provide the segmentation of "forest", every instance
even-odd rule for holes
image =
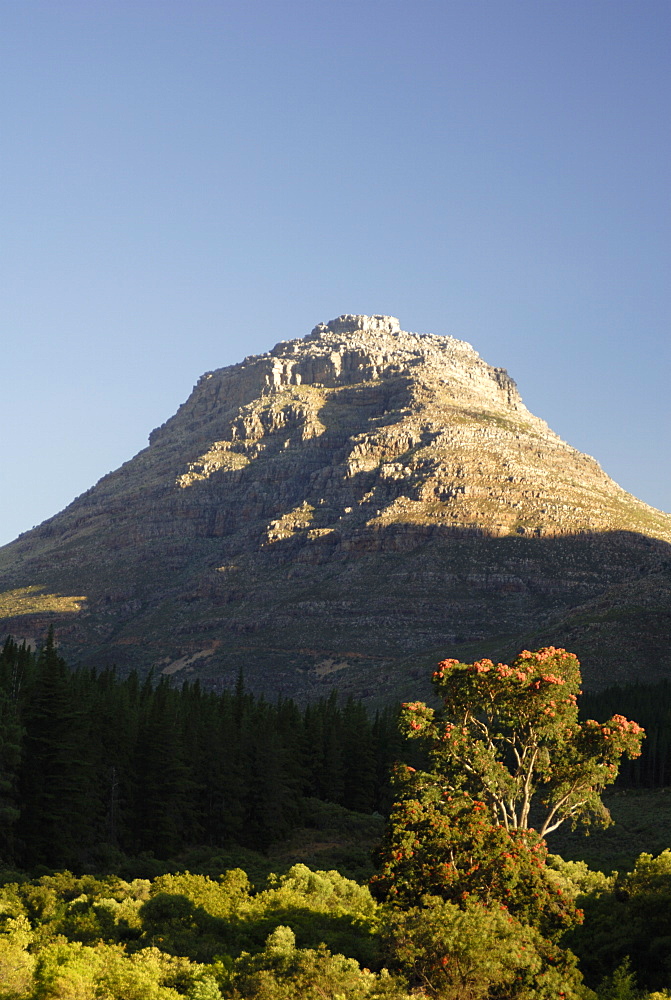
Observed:
[[[402,744],[393,709],[370,717],[361,704],[349,701],[340,706],[335,696],[300,710],[291,700],[268,703],[245,692],[242,678],[234,691],[216,694],[202,692],[198,683],[172,687],[165,678],[140,681],[135,673],[121,680],[111,671],[69,670],[49,637],[38,655],[8,640],[0,657],[0,764],[3,775],[0,810],[2,857],[26,867],[94,865],[110,854],[172,856],[188,845],[241,846],[261,851],[299,824],[305,800],[315,797],[365,814],[389,808],[388,772]]]
[[[365,997],[499,998],[554,997],[622,1000],[671,996],[671,851],[638,854],[626,869],[553,855],[554,826],[586,823],[594,846],[607,819],[600,794],[614,782],[619,793],[662,795],[671,782],[671,684],[633,686],[580,697],[580,665],[561,649],[521,655],[511,666],[443,661],[434,675],[435,704],[415,703],[372,713],[360,703],[331,697],[307,706],[255,698],[240,679],[234,691],[214,694],[193,683],[177,688],[162,678],[117,677],[114,671],[70,670],[50,633],[38,653],[9,639],[0,653],[0,999],[103,998],[107,1000]]]

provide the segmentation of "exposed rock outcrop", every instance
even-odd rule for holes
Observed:
[[[179,678],[198,675],[211,684],[227,684],[243,666],[249,683],[262,690],[311,696],[333,683],[352,693],[383,697],[411,691],[435,656],[505,652],[535,635],[571,634],[571,618],[584,603],[613,600],[612,617],[636,605],[631,576],[646,581],[647,593],[667,594],[671,519],[618,488],[593,459],[574,450],[527,410],[505,369],[489,367],[469,344],[452,338],[403,332],[394,317],[344,315],[299,340],[278,343],[270,352],[204,375],[175,415],[150,435],[150,446],[42,525],[0,550],[0,574],[7,631],[32,635],[54,617],[64,650],[72,658],[160,669]],[[643,637],[617,661],[617,629],[603,642],[603,629],[586,629],[572,644],[585,658],[587,682],[603,684],[635,668],[655,677],[671,670],[671,662],[647,652]]]

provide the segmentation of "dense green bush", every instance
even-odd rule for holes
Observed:
[[[334,872],[316,872],[297,864],[286,875],[270,877],[266,888],[254,894],[244,872],[235,869],[215,878],[185,872],[144,880],[78,878],[66,872],[21,883],[8,884],[0,889],[0,1000],[178,1000],[220,1000],[256,996],[274,1000],[345,995],[349,998],[401,1000],[407,994],[395,978],[379,968],[379,908],[366,888]]]
[[[644,853],[639,858],[632,872],[623,874],[615,873],[578,899],[586,915],[583,925],[573,930],[567,940],[580,959],[587,981],[595,986],[627,960],[639,986],[653,991],[671,987],[671,850],[666,850],[656,858]]]

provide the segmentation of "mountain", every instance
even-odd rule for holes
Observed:
[[[323,694],[331,687],[376,701],[419,693],[432,664],[441,656],[506,658],[524,646],[564,644],[582,658],[586,682],[593,687],[635,678],[654,679],[671,674],[671,517],[630,496],[606,475],[595,460],[573,449],[526,409],[507,371],[487,365],[469,344],[450,337],[406,333],[392,317],[344,315],[266,353],[203,375],[178,413],[150,435],[149,446],[50,519],[0,550],[0,609],[4,632],[38,641],[52,621],[63,653],[73,662],[148,670],[217,687],[232,685],[240,670],[255,691],[306,698]]]

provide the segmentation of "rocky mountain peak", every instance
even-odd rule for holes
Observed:
[[[489,366],[468,343],[452,337],[405,332],[394,317],[345,315],[317,326],[304,338],[280,342],[268,352],[204,374],[177,413],[150,435],[150,446],[45,523],[0,551],[0,602],[11,634],[31,635],[55,617],[65,652],[77,658],[200,676],[212,684],[228,683],[243,665],[249,681],[260,690],[310,695],[335,682],[350,693],[413,694],[404,672],[410,659],[477,655],[530,644],[529,637],[578,606],[592,607],[619,586],[632,586],[632,568],[646,586],[636,592],[638,623],[647,621],[643,606],[656,609],[657,579],[670,555],[671,519],[624,492],[592,459],[568,445],[527,409],[506,369]],[[587,643],[586,676],[596,676],[601,662]],[[617,635],[622,650],[633,634],[629,617]],[[631,663],[640,662],[648,637],[632,645]],[[546,636],[549,644],[563,645],[562,625]]]
[[[399,320],[395,317],[379,315],[370,316],[364,315],[343,314],[327,323],[321,323],[314,327],[310,335],[312,337],[320,337],[329,333],[341,335],[355,334],[359,332],[368,333],[377,333],[398,334],[402,333]]]
[[[507,374],[504,369],[492,369],[482,361],[470,344],[450,336],[412,333],[402,330],[398,318],[380,315],[370,316],[345,314],[327,323],[320,323],[303,339],[280,342],[269,352],[269,356],[285,363],[285,367],[275,365],[279,380],[270,384],[310,384],[314,372],[321,378],[344,382],[375,380],[390,374],[417,377],[421,374],[436,377],[454,375],[463,368],[471,380],[478,375],[501,382]],[[514,386],[512,379],[507,378],[508,386]]]

